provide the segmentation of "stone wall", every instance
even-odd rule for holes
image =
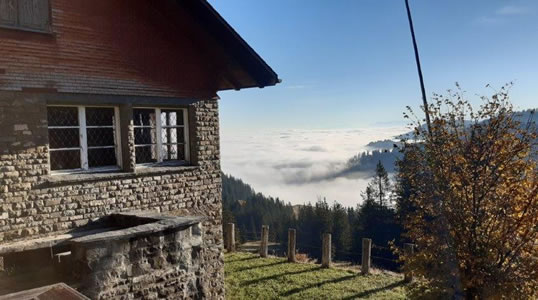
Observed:
[[[104,174],[68,175],[56,176],[50,175],[48,163],[48,140],[46,106],[51,97],[38,94],[12,92],[0,92],[0,243],[31,239],[65,232],[87,224],[91,220],[116,212],[134,210],[154,210],[181,215],[195,215],[208,217],[203,224],[203,241],[199,265],[206,271],[200,279],[202,288],[201,293],[205,298],[222,298],[224,294],[221,217],[221,188],[219,144],[218,105],[217,100],[206,100],[197,102],[189,106],[191,153],[195,165],[186,167],[156,168],[147,168],[143,171]]]
[[[201,255],[202,251],[202,241],[201,228],[198,224],[189,227],[153,233],[132,238],[115,238],[110,240],[90,243],[74,243],[72,248],[74,271],[80,282],[81,292],[93,299],[109,299],[122,297],[126,299],[203,299],[203,288],[197,278],[204,275],[206,271],[202,267]]]

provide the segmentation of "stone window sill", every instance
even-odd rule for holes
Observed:
[[[113,171],[98,173],[83,173],[73,174],[51,175],[45,177],[43,184],[48,187],[61,186],[74,184],[114,180],[129,179],[147,176],[155,176],[169,174],[178,174],[199,169],[199,166],[179,165],[156,165],[151,167],[137,168],[135,172]]]

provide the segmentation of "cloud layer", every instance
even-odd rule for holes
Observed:
[[[366,150],[366,144],[372,141],[389,138],[408,131],[405,127],[391,127],[385,128],[323,130],[269,130],[260,132],[223,130],[221,143],[222,159],[222,168],[224,172],[240,178],[251,185],[256,191],[286,200],[294,204],[299,204],[316,201],[318,197],[325,197],[330,201],[336,200],[346,206],[354,206],[360,201],[360,193],[366,186],[368,179],[359,177],[355,178],[340,177],[331,179],[328,175],[336,173],[344,167],[347,160],[354,155]]]
[[[476,20],[477,23],[485,25],[495,25],[502,24],[508,21],[508,20],[527,15],[533,14],[533,10],[527,6],[515,5],[507,5],[500,7],[489,15],[480,16]]]
[[[530,13],[530,12],[529,8],[522,6],[511,5],[507,5],[500,8],[496,11],[496,14],[499,15],[509,16],[518,15],[524,15]]]

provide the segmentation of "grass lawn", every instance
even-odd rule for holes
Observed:
[[[365,276],[355,271],[335,268],[323,269],[318,265],[312,264],[290,264],[283,258],[268,258],[264,259],[252,254],[239,252],[225,255],[225,273],[226,299],[357,299],[365,298],[374,299],[406,299],[404,284],[401,276],[383,273]]]

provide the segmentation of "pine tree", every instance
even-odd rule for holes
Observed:
[[[390,241],[395,240],[399,240],[401,229],[396,220],[396,216],[393,208],[388,205],[392,191],[391,190],[391,184],[388,175],[381,162],[378,162],[375,176],[361,195],[363,200],[357,211],[357,219],[354,230],[353,251],[360,252],[362,248],[361,239],[366,238],[372,239],[373,244],[379,246],[387,248]],[[381,256],[391,259],[395,259],[389,250],[377,250],[376,256]],[[392,268],[396,267],[393,263],[378,262],[385,267]]]
[[[424,174],[417,172],[412,172],[412,170],[416,170],[417,167],[413,152],[407,151],[397,163],[397,170],[394,188],[395,208],[399,224],[403,225],[407,216],[415,212],[416,208],[410,199],[415,196],[417,191],[412,184],[412,177],[416,178],[420,176],[426,181]]]
[[[370,192],[372,196],[378,201],[379,201],[379,205],[384,206],[388,206],[389,202],[391,202],[391,189],[392,189],[390,180],[388,174],[380,160],[376,166],[375,174],[371,182],[369,183],[368,187],[371,190],[366,192]]]
[[[352,242],[351,229],[346,209],[340,204],[335,201],[332,208],[333,223],[332,238],[332,242],[336,249],[336,254],[339,252],[349,252]]]

